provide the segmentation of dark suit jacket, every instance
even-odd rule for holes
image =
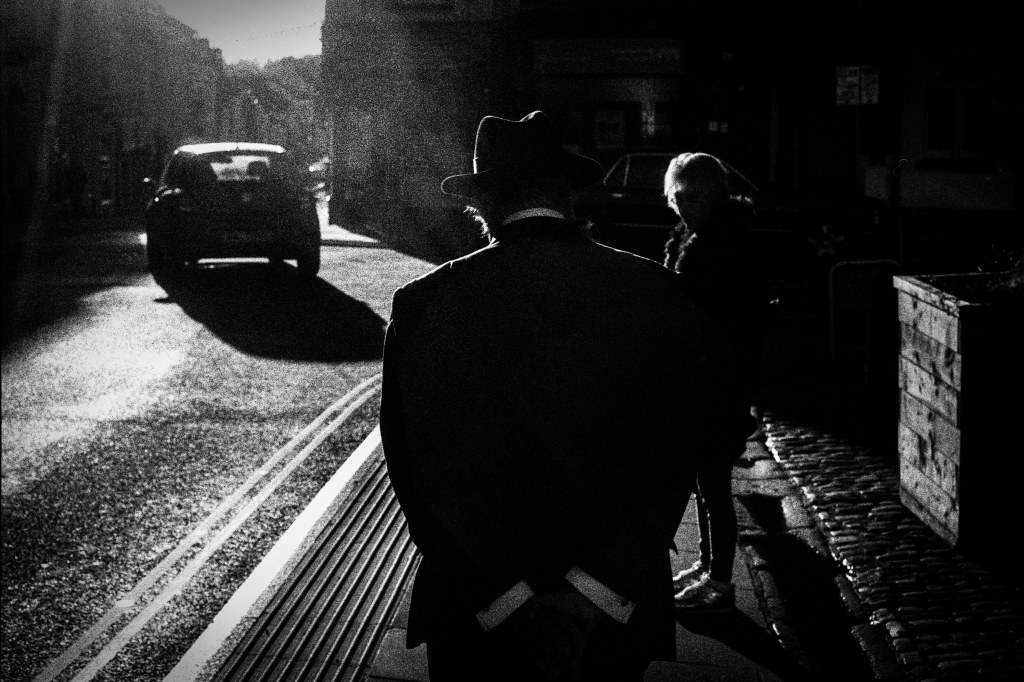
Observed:
[[[408,634],[410,647],[483,608],[522,578],[539,591],[556,584],[574,564],[639,606],[629,626],[647,628],[660,656],[674,656],[669,548],[686,504],[696,456],[707,439],[734,438],[740,448],[750,427],[747,404],[735,400],[735,376],[721,350],[721,336],[715,325],[680,292],[677,275],[655,262],[592,243],[565,220],[534,218],[511,223],[492,245],[442,266],[396,290],[386,338],[380,427],[390,478],[423,559],[414,587]]]

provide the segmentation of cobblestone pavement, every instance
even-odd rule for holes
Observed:
[[[776,548],[768,565],[787,612],[781,622],[795,632],[777,631],[781,643],[796,639],[811,656],[820,645],[827,648],[807,665],[825,680],[863,680],[840,665],[829,668],[828,643],[844,630],[867,662],[874,680],[890,682],[950,682],[964,680],[1024,680],[1024,596],[1016,546],[1020,534],[1012,517],[995,518],[986,540],[998,549],[984,560],[952,548],[899,500],[897,375],[887,359],[899,353],[895,344],[879,352],[872,363],[843,368],[841,341],[830,335],[828,316],[811,307],[792,306],[768,332],[761,381],[767,451],[790,482],[812,525],[803,531],[788,530],[788,544]],[[1019,452],[989,453],[993,460],[1020,456]],[[1000,475],[998,466],[983,466],[981,474]]]
[[[1016,531],[1002,526],[1009,519],[993,519],[993,537],[1005,546],[1009,556],[999,565],[978,562],[951,548],[899,501],[897,453],[855,443],[826,429],[774,414],[766,414],[767,448],[802,492],[805,505],[824,541],[826,550],[839,568],[837,582],[850,631],[868,659],[876,680],[940,681],[1024,679],[1024,610],[1019,569],[1014,569]],[[834,679],[842,679],[842,672],[837,670]]]

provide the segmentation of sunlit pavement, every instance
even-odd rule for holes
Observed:
[[[321,228],[321,239],[323,244],[337,246],[378,246],[379,242],[372,237],[356,233],[337,225],[327,225]]]
[[[92,240],[98,239],[106,241],[134,241],[139,238],[130,236],[134,234],[144,234],[145,229],[141,216],[129,216],[120,218],[65,221],[60,229],[52,229],[40,239],[23,239],[18,243],[47,242],[57,242],[66,239],[88,234]],[[380,244],[375,238],[327,222],[325,213],[321,212],[321,236],[323,244],[346,246],[372,246]],[[17,246],[12,242],[11,247]]]

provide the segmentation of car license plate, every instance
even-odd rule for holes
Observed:
[[[231,244],[247,244],[268,241],[272,239],[272,233],[268,231],[234,231],[230,232],[225,232],[222,236],[224,243]]]

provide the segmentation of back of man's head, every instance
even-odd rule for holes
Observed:
[[[553,171],[530,175],[509,177],[499,182],[492,183],[469,202],[469,210],[480,224],[485,235],[493,235],[493,229],[499,226],[505,219],[518,211],[533,208],[546,208],[560,212],[567,217],[571,217],[572,209],[572,190],[568,174]]]
[[[554,124],[542,111],[535,111],[518,120],[507,119],[495,116],[485,116],[478,126],[473,159],[473,172],[453,175],[444,179],[440,185],[443,192],[464,197],[482,221],[499,222],[516,211],[529,208],[548,208],[568,214],[571,209],[571,190],[588,186],[598,181],[604,172],[598,161],[569,151],[564,147]]]

